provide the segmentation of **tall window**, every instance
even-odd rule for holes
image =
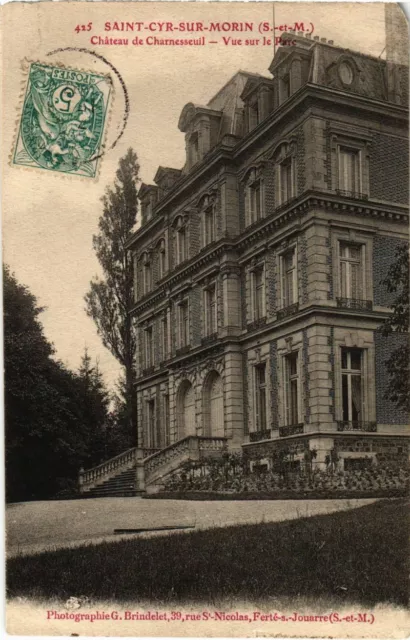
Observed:
[[[205,245],[209,244],[215,241],[216,236],[215,227],[215,208],[213,204],[205,208],[204,219],[204,224],[205,232],[204,236],[205,240]]]
[[[363,351],[360,349],[352,349],[342,348],[342,407],[343,421],[355,423],[363,421],[363,392],[362,371]]]
[[[207,288],[204,292],[205,319],[205,329],[206,335],[210,335],[216,332],[217,328],[217,318],[216,314],[217,310],[216,301],[216,285],[214,284]]]
[[[256,420],[257,430],[262,431],[266,430],[267,426],[267,412],[266,408],[267,400],[266,377],[266,363],[262,363],[255,366],[255,400]]]
[[[166,270],[166,254],[165,241],[161,240],[159,244],[159,277],[160,279],[165,276]]]
[[[187,259],[187,239],[186,230],[185,226],[180,226],[177,230],[176,238],[176,242],[177,246],[176,245],[177,260],[178,264],[179,264]]]
[[[179,346],[181,347],[189,345],[189,311],[188,300],[181,302],[178,306],[178,315],[179,337]]]
[[[262,218],[262,197],[261,180],[257,179],[248,186],[247,193],[247,200],[246,204],[248,224],[251,224]]]
[[[339,147],[339,189],[353,193],[357,193],[361,191],[360,168],[360,155],[358,150],[343,147]]]
[[[294,304],[298,301],[297,290],[297,279],[296,256],[296,249],[292,248],[281,256],[281,286],[282,308],[286,308]]]
[[[161,325],[161,342],[162,356],[163,360],[167,359],[169,355],[169,340],[168,321],[168,317],[166,313],[162,318]]]
[[[152,400],[147,401],[147,422],[148,432],[149,446],[156,447],[157,443],[156,422],[156,406],[155,399],[150,399]]]
[[[299,384],[298,361],[298,353],[295,352],[285,356],[285,398],[286,420],[286,425],[295,425],[299,423]]]
[[[261,319],[265,314],[265,306],[264,295],[265,291],[264,280],[264,268],[262,264],[256,268],[252,273],[253,289],[253,319],[256,320]]]
[[[154,363],[153,350],[153,330],[152,326],[146,328],[144,333],[145,335],[145,367],[147,368],[151,367]]]
[[[280,204],[284,203],[291,199],[294,195],[293,180],[293,167],[292,158],[288,157],[280,163],[279,168],[280,194]]]
[[[340,242],[340,290],[342,298],[359,299],[363,299],[363,269],[362,258],[363,246]]]

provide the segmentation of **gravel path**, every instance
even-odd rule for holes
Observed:
[[[122,536],[114,535],[114,529],[167,527],[187,525],[200,529],[250,523],[274,522],[350,509],[374,502],[376,499],[273,501],[191,501],[146,499],[136,498],[104,498],[64,501],[45,501],[8,504],[6,511],[7,543],[7,553],[9,557],[21,554],[25,555],[40,552],[45,550],[98,542],[105,540],[119,540]],[[170,534],[168,532],[135,534],[141,536]]]

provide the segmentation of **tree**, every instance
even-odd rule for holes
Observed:
[[[409,252],[407,244],[402,244],[397,248],[395,261],[389,268],[386,277],[382,282],[390,294],[394,294],[394,299],[392,305],[392,312],[384,322],[381,328],[383,335],[387,336],[393,333],[408,334],[409,324]],[[396,403],[401,409],[410,410],[410,352],[408,335],[406,335],[398,348],[394,350],[386,362],[386,366],[389,377],[389,381],[386,391],[386,398]]]
[[[39,317],[43,309],[37,303],[36,299],[25,286],[21,285],[5,265],[3,278],[4,286],[4,347],[5,381],[6,489],[8,501],[15,501],[49,498],[76,490],[78,469],[82,466],[87,467],[100,463],[105,455],[105,447],[112,447],[113,434],[111,414],[109,410],[110,399],[97,366],[93,368],[87,352],[84,357],[79,373],[71,372],[60,362],[54,359],[55,352],[52,344],[45,337]]]
[[[113,187],[107,187],[103,200],[103,212],[99,220],[99,233],[93,236],[93,246],[103,272],[103,278],[95,277],[90,284],[90,289],[85,297],[87,314],[93,319],[104,344],[124,368],[128,440],[129,446],[135,443],[136,433],[136,404],[134,390],[134,360],[136,345],[130,317],[128,313],[133,300],[133,266],[131,258],[125,247],[126,242],[136,222],[137,210],[137,190],[139,167],[137,154],[130,148],[124,157],[120,159]]]

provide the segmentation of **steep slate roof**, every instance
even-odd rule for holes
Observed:
[[[256,80],[267,77],[260,74],[239,70],[217,93],[208,103],[206,107],[222,112],[222,118],[219,139],[221,139],[226,133],[235,134],[237,128],[237,124],[238,115],[244,104],[240,97],[246,84],[250,78]]]

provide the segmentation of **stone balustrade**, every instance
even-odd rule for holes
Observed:
[[[93,468],[86,470],[80,470],[79,475],[79,484],[80,492],[82,493],[111,478],[119,472],[124,471],[130,468],[136,463],[137,457],[137,448],[131,448],[124,452]]]
[[[222,437],[218,438],[202,436],[188,436],[150,456],[144,460],[144,472],[146,485],[153,484],[157,480],[179,467],[184,462],[190,460],[198,460],[204,457],[221,454],[226,448],[226,438]]]

